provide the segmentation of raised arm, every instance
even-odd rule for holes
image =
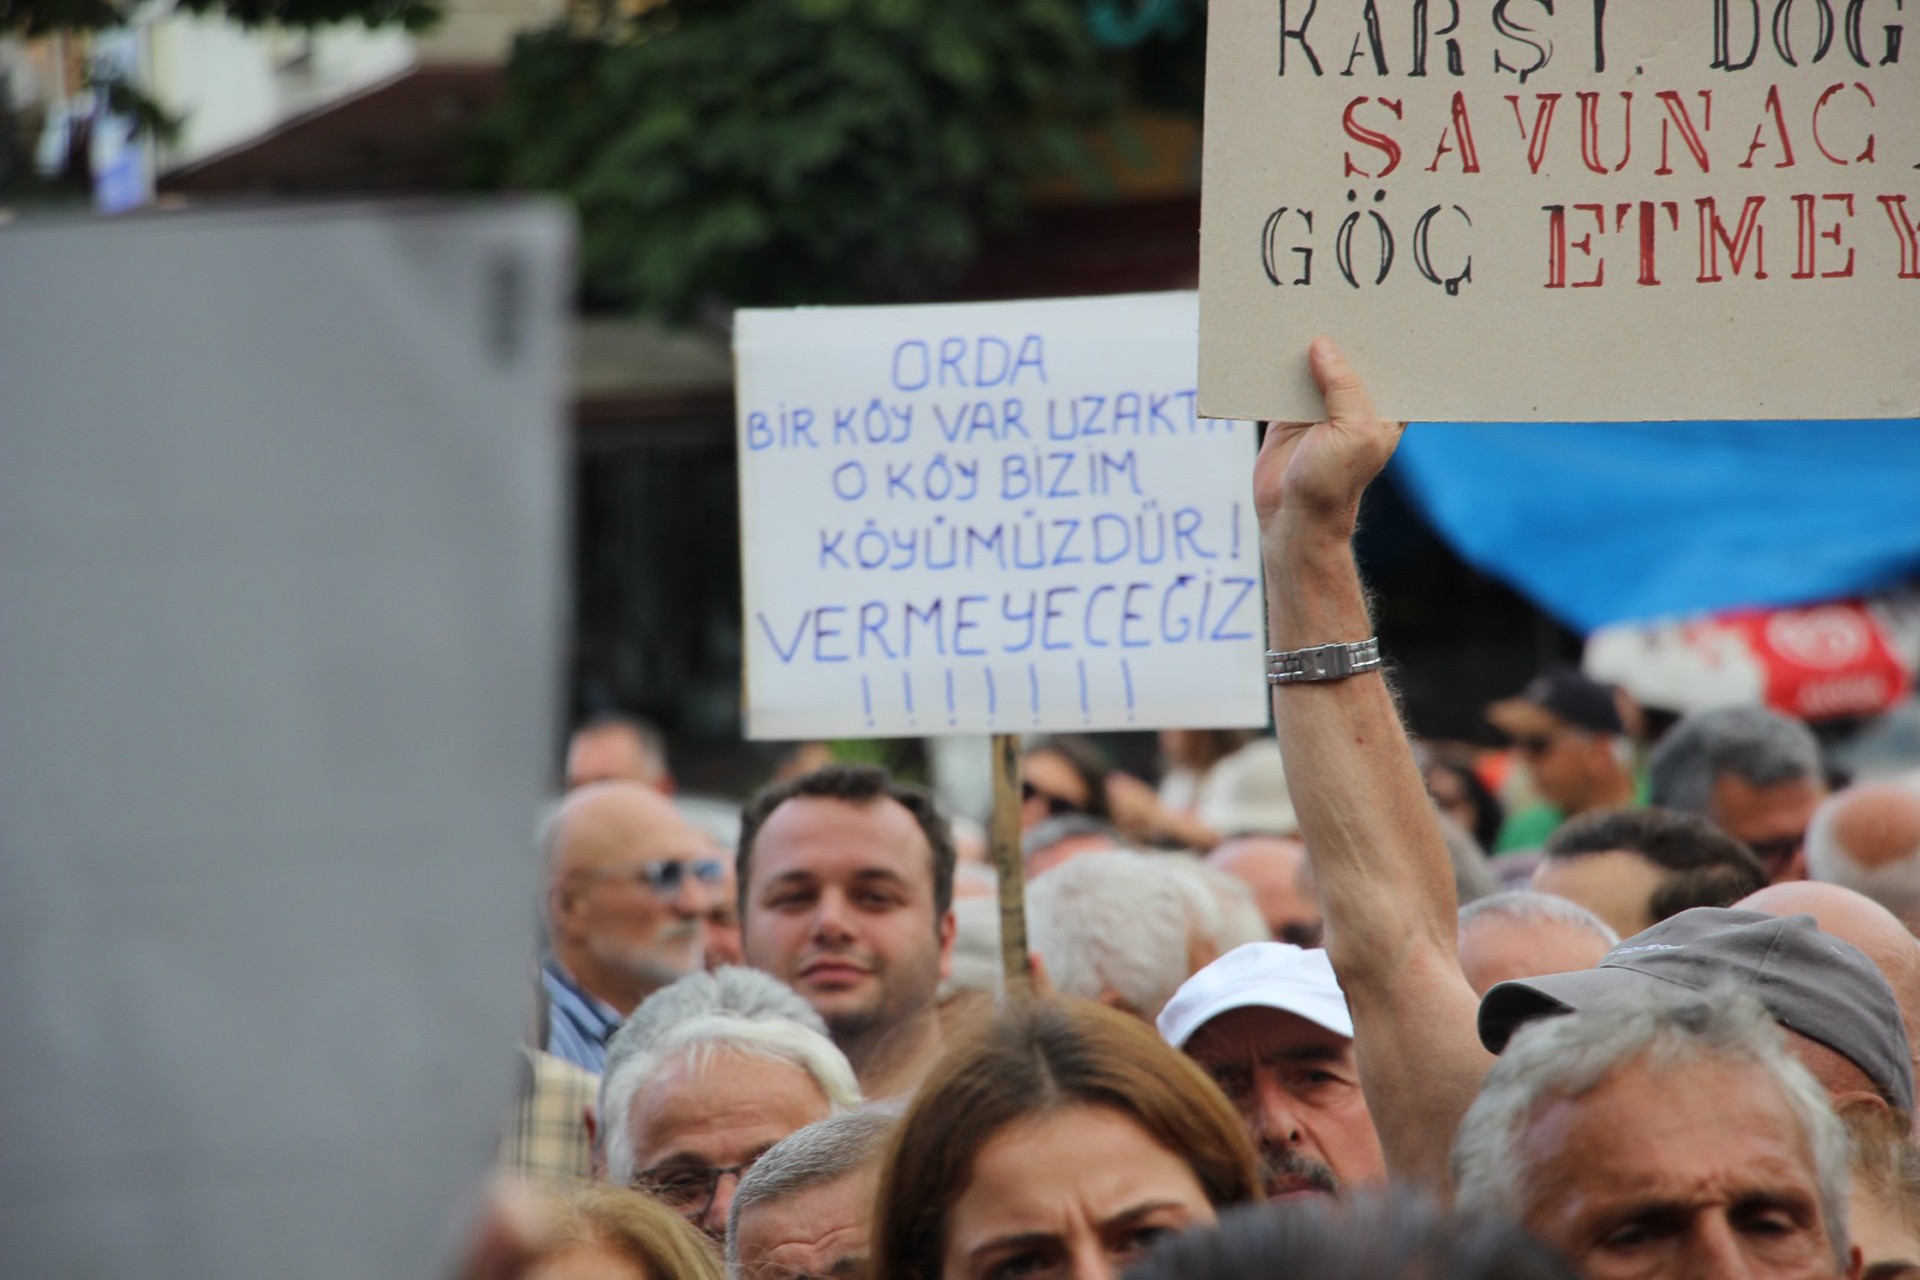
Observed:
[[[1377,670],[1335,681],[1273,685],[1276,731],[1325,916],[1327,950],[1351,1005],[1363,1088],[1393,1177],[1444,1194],[1452,1135],[1491,1060],[1475,1034],[1476,999],[1458,964],[1454,879],[1443,837],[1384,676]],[[1351,545],[1362,492],[1389,460],[1404,426],[1380,421],[1361,382],[1331,342],[1317,338],[1308,355],[1327,406],[1327,422],[1270,425],[1255,467],[1255,500],[1261,526],[1271,643],[1279,651],[1366,640],[1373,632]]]

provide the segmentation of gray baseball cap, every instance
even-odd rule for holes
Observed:
[[[1594,969],[1499,983],[1486,992],[1479,1008],[1478,1029],[1483,1045],[1498,1054],[1519,1027],[1533,1020],[1577,1011],[1599,998],[1657,981],[1700,992],[1725,982],[1751,990],[1781,1025],[1829,1047],[1859,1067],[1889,1103],[1910,1116],[1914,1105],[1914,1083],[1905,1026],[1893,992],[1878,968],[1856,947],[1820,929],[1812,915],[1778,917],[1743,909],[1707,907],[1684,911],[1618,944]]]

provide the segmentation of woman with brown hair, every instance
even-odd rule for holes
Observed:
[[[1025,743],[1021,761],[1022,785],[1021,827],[1024,832],[1051,818],[1081,815],[1106,823],[1112,821],[1107,785],[1109,767],[1097,748],[1085,738],[1066,735],[1034,738]]]
[[[1216,1220],[1217,1210],[1256,1199],[1255,1154],[1232,1107],[1202,1071],[1138,1020],[1087,1002],[1049,999],[1006,1010],[949,1050],[935,1067],[899,1126],[884,1166],[873,1241],[875,1280],[1031,1280],[1110,1277],[1141,1257],[1157,1238]]]

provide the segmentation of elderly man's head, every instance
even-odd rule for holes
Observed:
[[[1914,1109],[1914,1075],[1902,1016],[1891,985],[1872,961],[1856,947],[1822,930],[1809,914],[1777,918],[1755,910],[1696,907],[1623,941],[1595,968],[1502,983],[1490,989],[1481,1002],[1478,1022],[1482,1041],[1492,1052],[1502,1052],[1517,1029],[1535,1020],[1577,1011],[1616,997],[1650,996],[1678,989],[1700,992],[1727,987],[1751,992],[1787,1031],[1790,1051],[1821,1084],[1839,1111],[1891,1112],[1903,1125]]]
[[[610,1180],[650,1192],[717,1240],[722,1235],[738,1180],[764,1152],[797,1129],[858,1105],[858,1086],[843,1055],[821,1033],[785,1020],[751,1021],[725,1015],[705,1015],[669,1029],[651,1054],[636,1054],[606,1081],[607,1168]]]
[[[1853,946],[1866,956],[1885,978],[1899,1008],[1907,1034],[1910,1062],[1920,1079],[1920,945],[1897,917],[1879,904],[1858,893],[1837,885],[1802,880],[1770,886],[1737,903],[1738,907],[1775,916],[1812,915],[1821,930]]]
[[[1586,1280],[1625,1276],[1665,1280],[1858,1276],[1859,1261],[1847,1238],[1848,1138],[1812,1077],[1790,1056],[1765,1007],[1735,989],[1697,993],[1654,990],[1631,991],[1524,1029],[1489,1074],[1459,1130],[1453,1154],[1458,1206],[1464,1211],[1517,1221],[1566,1255]]]
[[[1322,914],[1304,845],[1297,838],[1266,835],[1248,835],[1225,840],[1207,855],[1206,864],[1235,876],[1248,886],[1274,940],[1302,946],[1318,946],[1322,931]]]
[[[723,877],[703,916],[703,955],[705,967],[710,971],[726,966],[738,966],[744,964],[737,881],[731,852],[715,847],[713,856],[720,860],[723,868]]]
[[[624,1014],[654,989],[702,966],[705,915],[721,890],[726,868],[706,837],[683,816],[668,797],[636,782],[596,782],[568,794],[549,819],[543,838],[548,876],[546,904],[553,955],[585,990]]]
[[[1076,858],[1034,879],[1027,893],[1030,941],[1060,994],[1096,1000],[1152,1021],[1188,977],[1219,954],[1220,908],[1205,885],[1168,857],[1116,850]]]
[[[708,972],[690,974],[655,992],[623,1021],[607,1044],[600,1086],[598,1113],[603,1119],[612,1112],[608,1086],[629,1060],[639,1057],[657,1058],[660,1046],[672,1029],[702,1017],[721,1016],[751,1021],[791,1021],[825,1035],[827,1027],[809,1005],[789,987],[763,972],[745,967],[727,966]]]
[[[1910,787],[1889,783],[1863,783],[1839,792],[1820,805],[1807,831],[1806,858],[1809,877],[1851,889],[1877,902],[1898,917],[1910,931],[1920,929],[1920,794]]]
[[[883,1112],[865,1111],[832,1117],[799,1130],[768,1151],[741,1182],[733,1203],[727,1237],[727,1269],[730,1280],[793,1280],[794,1276],[824,1280],[866,1280],[872,1212],[879,1163],[896,1118]]]
[[[570,738],[566,762],[566,786],[572,789],[598,782],[621,780],[636,782],[665,793],[675,789],[667,759],[665,738],[655,726],[635,717],[612,713],[594,717],[580,725]]]
[[[1477,996],[1500,982],[1594,967],[1619,941],[1618,934],[1595,914],[1566,898],[1528,891],[1510,891],[1484,897],[1459,909],[1458,942],[1461,967]]]
[[[1105,819],[1072,813],[1044,819],[1022,832],[1022,849],[1028,878],[1036,877],[1074,859],[1088,854],[1108,852],[1126,847],[1120,835]]]
[[[1732,707],[1690,713],[1665,734],[1648,761],[1651,803],[1661,808],[1704,817],[1750,847],[1772,880],[1799,878],[1803,873],[1802,850],[1811,816],[1826,790],[1818,742],[1804,723],[1760,707]]]
[[[1235,1105],[1260,1154],[1264,1189],[1270,1199],[1302,1194],[1336,1194],[1348,1187],[1385,1181],[1384,1157],[1356,1072],[1351,1014],[1325,952],[1276,943],[1256,943],[1236,948],[1192,976],[1168,1003],[1157,1021],[1161,1036],[1204,1068]]]
[[[1920,1149],[1915,1148],[1910,1120],[1892,1109],[1862,1106],[1857,1096],[1837,1103],[1853,1143],[1853,1184],[1848,1227],[1866,1262],[1868,1276],[1895,1279],[1898,1265],[1920,1266]],[[1910,1061],[1920,1075],[1920,946],[1899,919],[1876,902],[1839,885],[1809,881],[1792,881],[1768,886],[1738,903],[1739,907],[1776,916],[1811,915],[1822,931],[1852,945],[1865,955],[1887,980],[1905,1023]],[[1848,1088],[1846,1073],[1828,1060],[1824,1076],[1835,1077],[1842,1090]]]

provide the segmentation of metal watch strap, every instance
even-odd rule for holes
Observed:
[[[1377,636],[1358,642],[1330,644],[1288,651],[1268,651],[1266,655],[1268,683],[1279,684],[1335,681],[1379,668],[1382,662]]]

